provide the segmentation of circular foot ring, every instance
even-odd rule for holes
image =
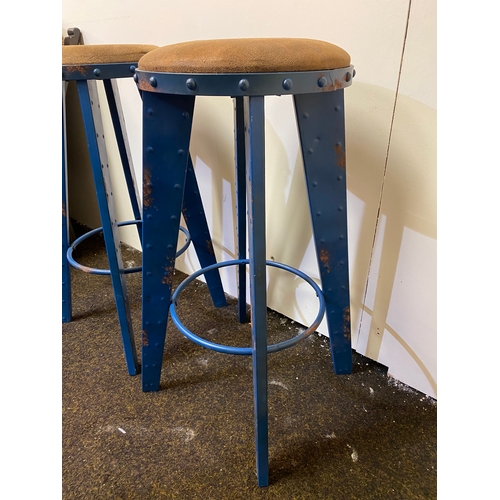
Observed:
[[[72,254],[75,248],[86,239],[100,232],[104,229],[100,227],[86,233],[75,240],[69,247],[67,251],[67,259],[70,265],[75,268],[90,274],[103,275],[110,275],[111,271],[107,269],[91,268],[83,265],[75,261]],[[191,242],[191,238],[187,229],[181,226],[179,228],[186,236],[186,241],[176,254],[176,258],[180,256],[189,246]],[[119,227],[143,223],[142,220],[131,220],[118,223],[118,227]],[[142,271],[142,266],[133,267],[124,269],[124,273],[128,274]]]
[[[217,344],[202,338],[194,334],[183,325],[178,316],[176,309],[178,296],[183,289],[196,278],[212,270],[224,267],[239,265],[244,264],[249,264],[249,259],[238,259],[217,263],[199,270],[188,277],[178,286],[173,294],[170,309],[171,319],[184,336],[201,346],[222,353],[240,355],[252,355],[252,347],[235,347]],[[267,353],[277,352],[292,346],[307,337],[317,329],[324,315],[326,307],[323,294],[319,286],[308,276],[304,273],[296,269],[281,263],[267,260],[266,265],[284,270],[292,273],[303,279],[314,289],[319,300],[319,311],[313,323],[309,328],[292,338],[276,344],[267,346]]]

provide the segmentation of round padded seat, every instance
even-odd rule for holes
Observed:
[[[247,38],[245,39],[224,39],[192,41],[174,44],[155,49],[143,56],[139,62],[138,68],[143,71],[177,73],[201,73],[210,74],[233,73],[299,72],[322,70],[330,70],[349,67],[351,60],[350,55],[343,49],[328,42],[310,39],[290,38]]]
[[[101,44],[97,45],[72,45],[62,46],[62,66],[73,65],[83,65],[106,64],[121,63],[136,62],[143,56],[152,50],[159,47],[155,45],[139,44]]]

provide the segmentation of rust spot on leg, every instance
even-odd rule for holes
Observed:
[[[151,206],[153,202],[152,191],[151,174],[149,170],[145,168],[144,170],[143,189],[143,202],[144,206],[149,207]]]
[[[346,166],[346,156],[344,147],[340,144],[335,145],[335,151],[337,155],[338,161],[338,166],[343,170],[345,170]]]
[[[62,216],[65,217],[66,217],[66,208],[65,203],[62,203]]]
[[[327,273],[329,273],[331,271],[330,264],[330,257],[329,252],[328,252],[324,249],[323,248],[320,252],[320,260],[323,265],[324,266]]]
[[[215,253],[212,242],[210,239],[207,239],[206,242],[206,246],[208,251],[211,255],[215,255]]]
[[[164,268],[164,275],[162,281],[162,283],[171,287],[172,286],[175,269],[175,257],[174,259],[170,259],[169,261]]]
[[[343,333],[345,338],[349,340],[351,339],[350,317],[350,307],[348,306],[344,309],[343,316]]]
[[[142,345],[144,346],[148,346],[148,335],[146,331],[144,330],[142,330],[142,336],[141,334],[142,340]]]

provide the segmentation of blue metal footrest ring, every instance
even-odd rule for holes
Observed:
[[[67,251],[67,259],[71,266],[82,271],[90,274],[105,275],[110,275],[111,273],[109,269],[101,269],[84,266],[74,260],[72,254],[74,250],[81,242],[99,232],[102,232],[102,226],[86,233],[75,240],[70,246]],[[186,251],[191,242],[191,238],[187,229],[179,225],[179,230],[183,232],[186,236],[186,242],[176,254],[176,258]],[[142,220],[131,220],[118,223],[118,227],[142,223]],[[124,269],[124,273],[127,274],[142,271],[142,266],[133,267]]]
[[[249,259],[237,259],[214,264],[206,267],[192,274],[181,283],[176,289],[172,296],[170,308],[170,312],[172,320],[182,334],[200,346],[222,353],[240,355],[252,355],[252,347],[233,347],[214,343],[205,339],[203,339],[194,334],[183,325],[178,317],[176,309],[178,296],[183,289],[190,283],[199,276],[215,269],[249,263]],[[325,313],[326,306],[323,294],[319,286],[308,276],[304,273],[296,269],[281,263],[267,260],[266,265],[285,270],[298,276],[307,282],[315,290],[320,304],[318,313],[314,321],[310,327],[296,336],[290,339],[267,347],[267,353],[273,353],[291,347],[303,339],[307,337],[317,329]]]

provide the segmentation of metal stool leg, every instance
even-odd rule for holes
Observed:
[[[255,427],[257,477],[259,486],[267,486],[269,481],[268,464],[268,419],[267,396],[267,329],[266,320],[267,316],[266,295],[266,245],[265,222],[265,170],[264,139],[264,97],[260,96],[245,97],[245,119],[247,162],[248,167],[247,180],[249,231],[249,257],[251,300],[252,341]]]
[[[244,108],[243,97],[235,97],[235,148],[236,156],[235,160],[236,168],[236,193],[237,201],[236,205],[237,217],[236,225],[237,235],[238,259],[245,259],[247,250],[246,235],[246,166],[245,137]],[[246,297],[246,265],[238,265],[238,319],[242,323],[247,322]]]
[[[343,88],[334,92],[294,95],[297,120],[299,128],[317,257],[326,304],[326,312],[334,370],[338,374],[352,373],[348,252],[345,145],[344,104]]]
[[[67,252],[70,244],[69,227],[69,216],[67,204],[67,191],[68,187],[67,180],[67,158],[66,135],[66,82],[62,81],[62,86],[62,322],[66,323],[71,321],[72,317],[71,282],[70,267],[67,258]]]
[[[125,122],[116,80],[106,79],[103,81],[116,138],[118,148],[128,191],[134,217],[138,221],[142,219],[141,210],[141,205],[134,172],[132,167],[133,163],[126,132]],[[139,237],[142,243],[142,223],[136,224]]]
[[[199,190],[190,154],[188,156],[188,162],[182,212],[193,244],[201,266],[203,268],[216,263],[215,254]],[[227,305],[222,283],[218,269],[205,273],[205,278],[215,307],[223,307]]]
[[[133,335],[128,297],[120,246],[120,241],[114,206],[109,170],[103,132],[102,119],[100,113],[96,82],[92,80],[78,80],[77,85],[82,113],[86,134],[103,231],[120,327],[128,372],[131,375],[136,375],[139,371],[137,356]]]
[[[167,327],[168,309],[170,303],[181,210],[182,206],[189,153],[189,146],[195,97],[144,92],[143,97],[143,281],[142,312],[143,316],[142,361],[142,391],[159,391],[162,361]]]

